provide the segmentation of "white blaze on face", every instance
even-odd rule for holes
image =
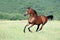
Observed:
[[[28,10],[27,12],[28,8],[25,13],[26,14],[28,14]]]
[[[28,14],[27,10],[25,14]]]

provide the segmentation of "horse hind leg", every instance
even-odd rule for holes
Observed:
[[[42,29],[44,25],[42,24],[41,28],[38,30],[42,30]]]
[[[42,24],[42,25],[40,29],[39,30],[39,31],[42,30],[43,26],[46,24],[47,20]]]
[[[38,30],[40,25],[41,24],[37,25],[36,33]]]
[[[39,30],[39,31],[42,30],[42,29],[44,25],[43,23],[41,27]]]

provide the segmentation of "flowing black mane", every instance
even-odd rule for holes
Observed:
[[[37,12],[34,10],[33,10],[36,15],[37,15]]]

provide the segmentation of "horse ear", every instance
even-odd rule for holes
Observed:
[[[29,9],[31,9],[31,7],[26,8]]]

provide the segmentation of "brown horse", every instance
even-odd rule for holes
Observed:
[[[33,32],[30,30],[31,27],[35,25],[37,25],[36,33],[37,31],[42,30],[43,26],[46,24],[48,19],[51,19],[51,20],[53,19],[53,15],[50,15],[46,17],[46,16],[42,15],[38,16],[37,13],[35,10],[29,7],[26,9],[26,12],[25,12],[24,16],[26,16],[27,14],[29,14],[29,20],[28,20],[28,24],[24,27],[24,33],[25,33],[25,30],[27,26],[29,26],[28,29],[30,32]],[[41,28],[38,27],[42,24]],[[31,25],[30,25],[31,24]],[[30,25],[30,26],[29,26]]]

